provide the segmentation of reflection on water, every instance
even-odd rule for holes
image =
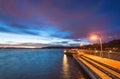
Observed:
[[[63,50],[59,49],[55,50],[56,49],[3,49],[1,50],[0,51],[0,79],[79,79],[79,78],[81,79],[83,76],[78,65],[77,65],[72,57],[67,57],[67,56],[63,54]]]
[[[62,66],[64,74],[64,79],[69,79],[69,65],[68,60],[66,55],[64,53],[63,58],[63,66]]]

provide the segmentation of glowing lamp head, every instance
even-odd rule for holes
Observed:
[[[91,38],[92,40],[96,40],[98,38],[96,37],[98,36],[95,35],[91,36]]]
[[[113,51],[109,50],[110,53]]]

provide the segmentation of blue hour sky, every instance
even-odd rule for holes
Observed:
[[[101,33],[103,37],[103,41],[107,41],[115,39],[120,39],[120,1],[118,0],[0,0],[0,46],[42,46],[65,45],[70,46],[79,45],[79,43],[89,44],[92,41],[89,39],[89,35],[92,34],[97,33],[97,32]]]

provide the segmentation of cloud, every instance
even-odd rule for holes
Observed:
[[[119,28],[120,24],[119,22],[120,18],[119,13],[120,15],[119,7],[120,7],[119,3],[118,5],[119,1],[113,1],[95,0],[50,0],[0,0],[0,31],[3,32],[9,33],[24,34],[34,35],[40,37],[46,37],[50,38],[69,39],[78,42],[85,40],[86,41],[88,36],[89,34],[97,32],[100,32],[107,35],[113,34],[109,32],[114,32],[114,34],[115,36],[118,32],[119,34]],[[74,39],[78,39],[79,40],[74,40]],[[63,42],[62,40],[61,43]]]
[[[14,33],[18,33],[21,34],[19,33],[24,34],[28,34],[42,36],[55,37],[60,37],[60,38],[69,36],[71,33],[68,31],[62,31],[58,28],[54,27],[46,27],[48,28],[44,27],[32,26],[25,26],[16,24],[12,25],[14,24],[10,25],[4,23],[0,23],[0,29],[1,27],[0,31],[10,32]]]

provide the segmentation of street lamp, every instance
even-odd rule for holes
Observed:
[[[84,46],[83,45],[83,43],[80,43],[80,47]]]
[[[95,35],[91,36],[92,41],[93,40],[96,40],[97,39],[97,35]]]
[[[91,35],[91,39],[95,40],[98,39],[99,39],[100,43],[100,47],[101,51],[100,52],[100,56],[103,57],[103,53],[101,52],[103,52],[102,43],[102,39],[101,34],[96,34],[92,36]]]
[[[83,49],[83,45],[84,47],[83,43],[80,43],[80,49]]]

